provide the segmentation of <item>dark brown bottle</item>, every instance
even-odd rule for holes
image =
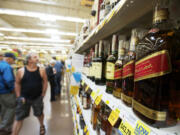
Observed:
[[[113,95],[118,98],[121,98],[122,86],[122,77],[123,61],[125,52],[124,47],[124,42],[123,40],[119,40],[119,44],[118,55],[118,59],[115,64],[115,72],[114,76],[115,80],[115,88],[113,92]]]
[[[104,121],[106,135],[111,135],[112,129],[112,127],[109,121],[108,122],[108,118],[111,112],[111,109],[106,105],[105,104],[105,108],[103,116],[103,123]]]
[[[105,62],[104,51],[104,47],[102,39],[99,43],[99,47],[98,56],[96,60],[96,64],[95,77],[95,83],[98,85],[104,85],[106,80],[105,77]]]
[[[91,101],[89,93],[88,93],[84,91],[82,95],[83,105],[83,109],[89,109],[90,107]]]
[[[91,48],[89,58],[89,79],[92,80],[93,80],[93,67],[92,62],[94,55],[94,50],[95,49]]]
[[[100,104],[98,105],[97,106],[94,102],[93,107],[93,117],[92,121],[93,129],[96,130],[97,124],[97,118],[98,114],[100,111]]]
[[[96,60],[97,62],[98,52],[98,44],[95,45],[95,50],[92,60],[92,81],[95,81],[96,71],[97,64]]]
[[[137,54],[136,58],[135,69],[135,87],[133,103],[133,109],[136,114],[144,121],[152,126],[157,127],[165,127],[175,125],[180,117],[180,63],[180,44],[179,37],[177,37],[177,33],[173,30],[169,22],[169,12],[166,4],[164,5],[165,0],[162,0],[157,3],[154,14],[153,23],[153,27],[145,37],[141,40],[136,49],[136,54]]]
[[[87,78],[90,78],[90,67],[91,55],[91,49],[87,56],[87,60],[86,64],[87,70]]]
[[[112,51],[110,57],[109,55],[106,61],[106,92],[110,94],[112,94],[114,89],[114,77],[115,67],[115,63],[117,59],[117,49],[118,39],[117,35],[113,35],[112,42]]]
[[[121,96],[122,100],[127,106],[131,106],[132,104],[132,100],[134,89],[134,74],[135,58],[135,48],[138,42],[138,38],[137,31],[138,30],[134,29],[133,28],[130,42],[130,48],[128,54],[124,57],[123,66],[123,87]]]

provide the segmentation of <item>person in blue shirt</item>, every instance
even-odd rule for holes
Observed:
[[[56,87],[56,95],[59,96],[61,92],[61,75],[63,67],[63,65],[61,61],[56,61],[56,63],[54,67],[56,71],[55,77]],[[55,59],[57,58],[53,57],[54,60],[57,60]]]
[[[16,103],[16,99],[14,91],[15,78],[13,72],[13,68],[12,70],[11,64],[13,64],[16,58],[13,53],[5,53],[4,56],[4,60],[1,60],[0,63],[0,97],[1,115],[1,120],[2,120],[0,124],[0,132],[7,133],[5,134],[10,134],[12,129],[12,125],[14,120],[15,111]]]

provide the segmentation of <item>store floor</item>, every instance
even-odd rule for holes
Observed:
[[[47,129],[47,131],[46,135],[73,135],[73,126],[72,115],[70,105],[68,92],[66,89],[66,83],[64,83],[62,89],[61,98],[56,101],[51,103],[49,100],[50,96],[50,90],[48,86],[48,88],[46,96],[44,100],[45,110],[44,108],[45,118],[45,125]],[[25,120],[23,126],[22,131],[21,129],[20,135],[38,135],[39,133],[39,124],[37,119],[33,116],[32,111],[30,117]]]

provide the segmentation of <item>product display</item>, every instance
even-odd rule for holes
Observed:
[[[133,104],[133,109],[136,114],[142,119],[149,124],[155,127],[162,127],[171,126],[176,124],[180,116],[180,101],[179,94],[180,96],[179,83],[180,79],[179,78],[180,73],[178,64],[180,53],[178,47],[180,44],[179,39],[176,32],[173,28],[169,21],[169,14],[168,5],[163,1],[159,1],[155,8],[153,20],[153,28],[149,32],[140,42],[137,47],[137,54],[135,68],[135,90]]]
[[[111,55],[109,55],[106,61],[106,92],[112,94],[114,89],[114,79],[115,67],[115,63],[117,59],[117,47],[118,37],[117,35],[113,35],[112,40],[112,48]]]

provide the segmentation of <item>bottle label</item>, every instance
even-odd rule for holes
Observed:
[[[123,78],[126,78],[134,75],[134,60],[133,60],[129,62],[123,66]]]
[[[114,79],[121,79],[122,77],[122,68],[115,70]]]
[[[115,64],[110,62],[107,62],[106,69],[106,79],[113,80],[114,80],[114,74],[115,68]]]
[[[92,77],[93,75],[93,66],[90,66],[89,71],[89,76]]]
[[[102,63],[101,62],[97,62],[96,64],[95,77],[95,78],[100,79],[101,79],[102,73]]]
[[[171,64],[169,54],[167,50],[164,50],[157,52],[150,55],[136,62],[135,67],[135,82],[138,81],[146,79],[155,77],[162,76],[171,72]]]
[[[166,119],[167,113],[166,112],[154,110],[147,107],[141,104],[135,100],[134,101],[133,99],[132,104],[133,109],[134,109],[143,115],[150,119],[160,121],[165,121]]]
[[[86,108],[87,108],[87,98],[85,97],[83,97],[83,107]]]
[[[92,72],[91,76],[95,76],[96,66],[96,62],[93,62],[92,65],[92,71],[90,72]]]
[[[130,104],[132,103],[132,97],[128,96],[123,93],[121,95],[121,99],[126,102]]]

